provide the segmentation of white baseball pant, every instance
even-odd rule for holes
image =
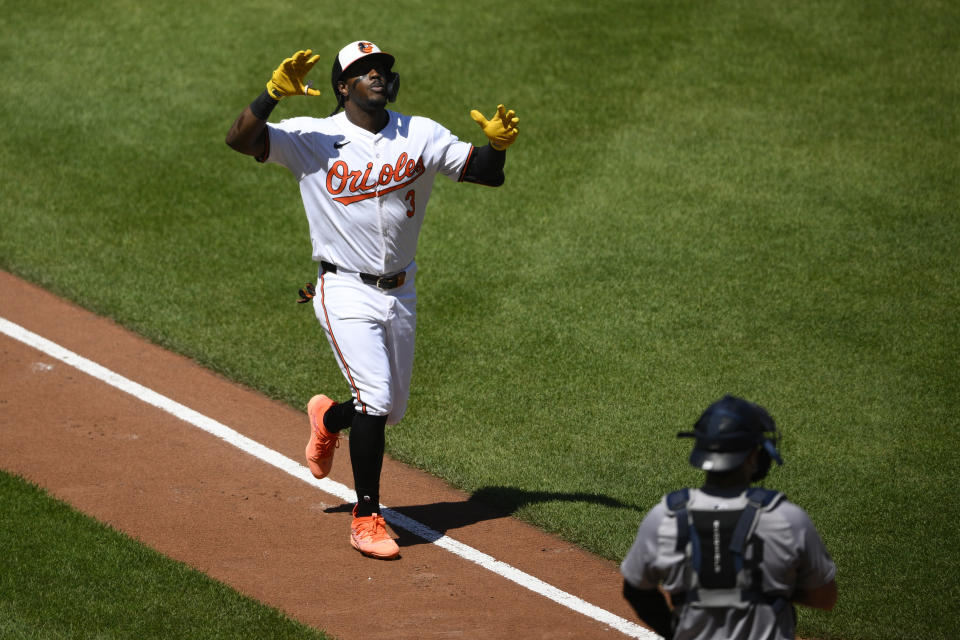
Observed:
[[[313,302],[316,316],[322,326],[342,373],[350,386],[357,411],[372,415],[386,415],[388,425],[397,424],[406,412],[413,366],[416,318],[415,262],[406,269],[405,284],[394,289],[385,290],[361,281],[358,274],[338,267],[337,272],[322,272]]]

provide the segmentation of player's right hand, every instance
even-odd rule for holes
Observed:
[[[319,96],[321,92],[304,84],[304,78],[321,56],[314,54],[311,58],[312,49],[298,51],[291,57],[284,60],[273,73],[266,86],[267,90],[271,97],[278,100],[286,96],[300,95]]]

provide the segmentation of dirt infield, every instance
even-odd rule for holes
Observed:
[[[348,544],[350,505],[161,410],[6,335],[0,333],[0,468],[27,478],[86,513],[148,545],[302,621],[344,639],[463,638],[623,638],[624,634],[404,531],[396,530],[402,558],[390,563],[363,558]],[[227,426],[301,464],[308,430],[305,414],[219,377],[191,361],[158,348],[135,335],[0,270],[0,317],[20,326]],[[405,515],[583,600],[628,620],[635,620],[623,598],[617,566],[515,520],[430,477],[387,458],[384,467],[384,502]],[[342,446],[330,478],[352,487],[347,447]]]

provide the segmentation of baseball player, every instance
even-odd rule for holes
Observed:
[[[625,596],[642,620],[664,638],[677,640],[748,639],[794,640],[795,621],[794,603],[830,611],[837,601],[836,568],[808,515],[778,492],[750,485],[765,478],[773,460],[783,464],[776,446],[780,437],[773,420],[763,407],[729,395],[708,406],[691,432],[682,432],[677,436],[696,438],[689,463],[707,472],[705,484],[699,489],[683,489],[669,494],[646,515],[640,526],[635,541],[621,565]],[[669,593],[673,608],[672,612],[662,592]]]
[[[272,109],[285,97],[321,95],[304,78],[319,59],[311,50],[298,51],[278,65],[262,93],[235,120],[225,140],[234,150],[287,168],[298,181],[309,228],[313,260],[318,263],[318,284],[301,291],[301,302],[310,301],[352,394],[349,399],[339,403],[324,395],[315,395],[307,405],[311,433],[305,450],[309,469],[317,479],[329,474],[342,429],[350,428],[349,448],[357,500],[349,539],[354,548],[366,555],[387,560],[400,554],[379,513],[380,477],[385,445],[385,426],[399,423],[406,410],[413,364],[416,321],[415,256],[419,233],[436,176],[496,187],[504,182],[505,151],[518,137],[518,118],[501,104],[490,121],[475,109],[470,113],[489,141],[480,148],[460,140],[441,125],[425,117],[403,115],[386,107],[398,97],[399,74],[393,71],[394,57],[367,40],[346,44],[334,58],[330,80],[337,107],[327,118],[299,117],[268,124]]]

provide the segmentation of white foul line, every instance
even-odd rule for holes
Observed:
[[[71,366],[207,432],[223,440],[265,462],[346,502],[354,501],[355,493],[346,486],[327,478],[316,480],[306,467],[214,420],[56,344],[20,326],[0,317],[0,332]],[[399,512],[382,505],[382,515],[391,525],[401,528],[515,583],[575,611],[609,626],[631,637],[643,640],[655,640],[661,637],[643,627],[580,599],[467,545],[459,542]]]

